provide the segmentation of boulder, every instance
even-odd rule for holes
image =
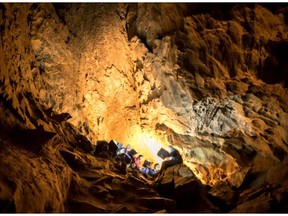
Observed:
[[[234,207],[235,207],[237,200],[238,199],[237,192],[233,190],[231,186],[228,182],[220,181],[213,186],[211,190],[209,190],[209,199],[211,200],[213,204],[219,207],[222,211],[227,212],[233,208]]]
[[[245,202],[238,205],[229,213],[265,213],[270,212],[272,198],[264,194],[261,195],[253,199],[246,201]]]

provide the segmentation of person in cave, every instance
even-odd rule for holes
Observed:
[[[137,153],[138,152],[133,149],[132,150],[130,145],[128,145],[123,151],[116,156],[116,161],[120,162],[121,163],[125,164],[126,167],[133,167],[135,163],[135,156]]]
[[[149,175],[154,176],[152,177],[156,176],[160,169],[160,165],[157,163],[155,164],[153,169],[150,169]]]
[[[123,148],[123,144],[119,142],[116,141],[117,145],[118,148],[116,153],[117,153]]]
[[[118,149],[116,156],[116,167],[121,173],[126,174],[126,168],[133,165],[134,164],[134,160],[133,155],[137,153],[133,148],[132,150],[130,145],[125,146],[127,147],[121,147],[121,149]]]
[[[136,157],[135,155],[133,156],[134,160],[135,168],[139,170],[140,172],[141,168],[141,162],[143,158],[143,155],[140,154],[140,155]]]
[[[128,153],[132,148],[131,149],[131,145],[127,145],[124,149],[124,153]]]
[[[166,169],[169,167],[170,167],[177,164],[182,164],[183,162],[182,156],[180,155],[179,151],[174,148],[170,145],[169,146],[169,156],[165,158],[165,161],[163,162],[160,170],[159,173],[161,173]]]
[[[145,160],[142,166],[141,172],[145,175],[143,176],[147,176],[146,177],[151,174],[152,169],[151,168],[151,162],[146,160]]]
[[[122,146],[119,147],[117,151],[116,156],[119,156],[121,154],[127,154],[131,149],[131,145],[127,145],[126,147],[123,147],[123,143]]]

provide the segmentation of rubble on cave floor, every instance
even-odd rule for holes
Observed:
[[[48,142],[39,149],[31,151],[29,146],[19,148],[7,138],[2,140],[3,148],[0,154],[1,158],[5,158],[0,167],[1,178],[0,184],[1,190],[0,194],[1,212],[55,212],[78,213],[153,213],[157,212],[174,213],[208,213],[231,212],[239,213],[254,212],[287,212],[288,185],[281,185],[273,183],[273,177],[269,176],[267,183],[257,187],[252,187],[261,178],[248,172],[241,186],[237,188],[224,181],[220,181],[213,186],[204,185],[185,164],[171,166],[153,180],[145,178],[140,172],[127,168],[126,174],[122,174],[115,166],[116,162],[113,157],[98,157],[87,151],[88,147],[78,146],[71,146],[72,137],[78,137],[77,132],[68,126],[63,126],[70,144],[62,141],[58,135],[53,136]],[[287,168],[282,168],[283,172],[287,172]]]

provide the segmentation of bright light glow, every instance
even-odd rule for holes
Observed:
[[[157,155],[158,151],[162,148],[166,149],[166,145],[167,146],[161,139],[157,137],[157,135],[151,132],[144,132],[137,134],[137,137],[135,137],[135,142],[133,142],[132,146],[138,153],[143,155],[144,157],[144,159],[148,160],[154,163],[159,163],[161,167],[161,165],[163,161],[163,159],[158,156]]]

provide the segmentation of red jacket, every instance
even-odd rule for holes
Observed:
[[[137,168],[140,169],[141,165],[141,162],[139,158],[138,157],[134,157],[134,161]]]

